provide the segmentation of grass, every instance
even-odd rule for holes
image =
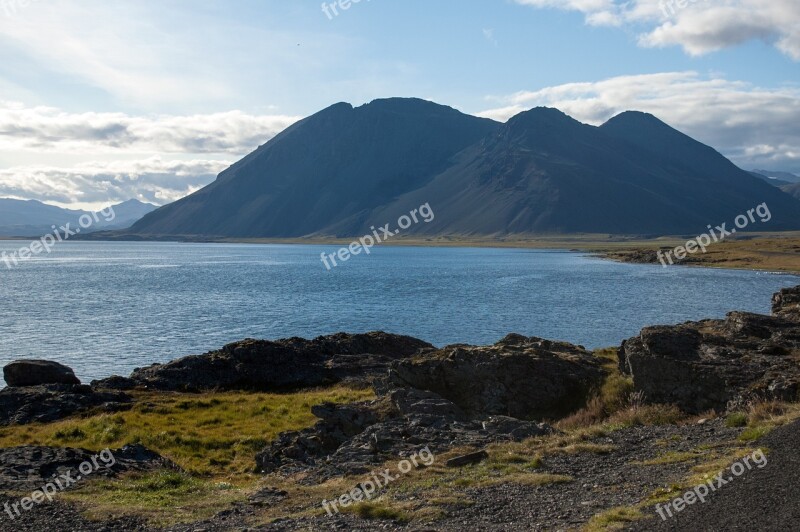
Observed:
[[[584,528],[584,532],[596,532],[608,530],[616,530],[625,528],[625,525],[645,518],[645,516],[639,509],[631,507],[616,507],[596,515],[590,520]]]
[[[401,510],[392,507],[380,502],[365,502],[350,506],[342,509],[342,513],[346,513],[356,515],[364,519],[390,520],[401,523],[408,523],[412,518],[406,513]]]
[[[54,423],[7,427],[0,429],[0,448],[24,445],[69,446],[97,450],[122,447],[127,444],[140,443],[170,459],[193,475],[228,481],[246,476],[253,471],[255,454],[260,451],[281,432],[301,429],[312,425],[316,419],[311,412],[311,406],[327,401],[343,403],[372,398],[372,392],[339,387],[291,394],[242,393],[214,393],[193,395],[165,393],[136,393],[134,408],[125,412],[70,419]]]
[[[84,484],[78,491],[65,492],[60,496],[66,500],[75,502],[86,509],[85,515],[90,518],[103,518],[113,515],[127,514],[144,517],[154,524],[166,526],[181,522],[205,519],[228,507],[230,503],[243,498],[245,494],[243,490],[227,483],[215,482],[198,478],[181,472],[162,470],[141,474],[135,474],[109,480],[102,480]]]

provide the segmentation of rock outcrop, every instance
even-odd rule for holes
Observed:
[[[55,384],[76,385],[81,384],[79,379],[75,375],[72,369],[57,362],[42,360],[17,360],[7,365],[3,368],[4,378],[9,387],[20,387]]]
[[[131,399],[127,394],[116,391],[96,391],[87,385],[52,384],[39,386],[21,387],[7,387],[0,391],[0,426],[34,423],[46,423],[60,420],[75,414],[95,409],[104,412],[113,412],[125,409],[130,407]]]
[[[794,401],[800,399],[800,287],[783,290],[773,297],[773,316],[731,311],[724,320],[708,320],[673,326],[648,327],[642,330],[640,336],[624,341],[619,353],[621,371],[632,375],[635,389],[643,394],[646,401],[654,403],[674,403],[686,412],[699,413],[713,409],[719,411],[740,407],[750,401],[761,399],[772,399]]]
[[[187,357],[168,363],[135,370],[129,379],[119,377],[93,382],[96,387],[123,389],[138,387],[162,391],[250,390],[259,391],[287,390],[318,386],[353,380],[367,383],[376,376],[384,374],[392,362],[412,355],[420,350],[434,348],[430,344],[413,338],[378,332],[351,335],[342,333],[309,340],[294,338],[275,341],[247,340],[227,345],[220,350],[201,355]]]
[[[306,480],[311,483],[342,474],[364,474],[393,457],[410,455],[426,446],[434,453],[443,452],[459,446],[481,447],[494,442],[515,441],[551,433],[553,429],[545,424],[502,416],[491,416],[486,419],[472,419],[456,405],[433,392],[407,388],[396,388],[390,390],[374,401],[348,405],[323,405],[312,410],[320,420],[313,428],[283,434],[256,457],[258,472],[267,473],[279,470],[285,474],[312,470]]]
[[[71,472],[68,476],[77,481],[79,477],[104,478],[113,477],[123,472],[152,470],[165,468],[179,470],[178,466],[167,459],[139,444],[126,446],[121,449],[107,451],[100,453],[83,449],[34,446],[26,446],[0,449],[0,492],[22,492],[40,489],[56,477]],[[89,463],[92,467],[90,475],[79,473],[79,466],[84,463]],[[66,488],[77,486],[78,482]]]
[[[413,358],[396,362],[391,367],[390,378],[394,384],[435,392],[459,407],[472,417],[484,417],[492,415],[505,415],[520,419],[555,419],[565,416],[583,406],[590,391],[600,383],[604,374],[597,359],[580,346],[511,334],[493,346],[480,347],[461,345],[450,346],[440,350],[425,352]]]

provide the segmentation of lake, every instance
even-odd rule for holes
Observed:
[[[339,246],[69,242],[59,244],[52,252],[9,269],[0,261],[1,338],[0,365],[18,358],[54,359],[72,367],[83,381],[118,374],[127,376],[134,368],[216,349],[227,343],[249,337],[274,339],[292,336],[312,337],[341,331],[356,332],[379,330],[414,336],[440,346],[452,343],[490,344],[511,332],[577,343],[590,348],[615,346],[648,325],[718,317],[733,309],[769,313],[771,293],[800,283],[800,277],[757,272],[625,264],[601,260],[581,253],[539,250],[470,248],[376,247],[370,256],[359,255],[328,272],[320,261],[320,252],[334,253]],[[0,252],[17,250],[28,242],[0,241]]]

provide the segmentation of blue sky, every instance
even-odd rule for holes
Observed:
[[[389,96],[418,96],[500,121],[535,105],[554,105],[582,121],[597,124],[628,108],[648,111],[725,153],[741,166],[800,171],[800,3],[795,0],[689,0],[684,8],[652,0],[474,0],[363,0],[329,18],[318,0],[146,1],[0,0],[0,196],[39,199],[62,205],[92,207],[133,197],[158,203],[169,202],[210,182],[215,174],[293,122],[340,100],[358,104]]]

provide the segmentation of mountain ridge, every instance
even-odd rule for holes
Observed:
[[[243,238],[292,238],[310,236],[356,236],[369,233],[370,226],[386,223],[428,202],[436,214],[435,223],[414,225],[405,232],[414,235],[498,235],[556,233],[677,234],[704,231],[707,224],[729,221],[761,203],[768,203],[775,216],[759,230],[800,229],[800,201],[737,167],[716,150],[695,140],[650,114],[633,111],[621,113],[600,126],[583,124],[559,110],[542,106],[516,115],[503,124],[420,99],[389,98],[356,107],[346,103],[337,103],[295,124],[220,174],[216,181],[196,193],[145,216],[130,229],[134,235],[192,235]]]

